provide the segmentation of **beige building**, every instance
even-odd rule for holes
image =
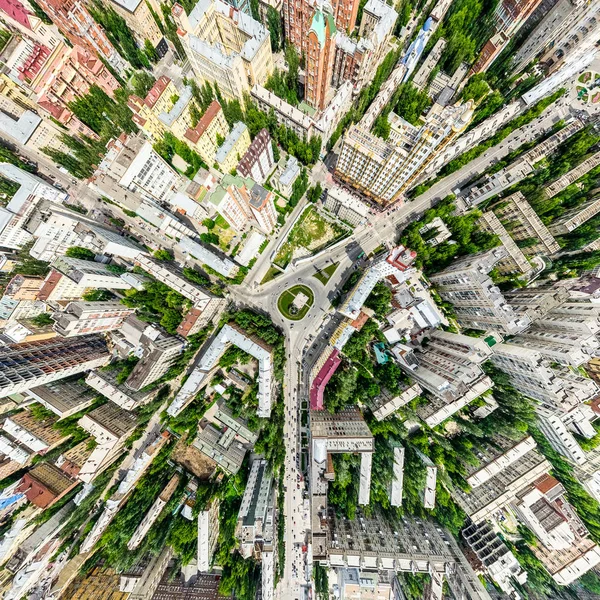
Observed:
[[[218,135],[225,139],[229,135],[230,130],[222,109],[218,102],[214,101],[209,106],[202,117],[194,128],[190,128],[185,132],[184,137],[188,144],[200,155],[207,165],[212,166],[214,163],[218,148]]]
[[[170,131],[176,138],[182,138],[192,124],[191,109],[194,103],[191,88],[186,86],[182,90],[178,90],[172,81],[167,76],[161,76],[150,90],[144,99],[134,95],[129,98],[128,105],[134,114],[134,122],[150,137],[155,140],[161,139],[165,131]]]
[[[273,64],[269,32],[264,26],[243,12],[239,11],[221,0],[200,0],[188,16],[180,4],[173,4],[172,13],[178,27],[178,31],[195,74],[202,81],[218,84],[221,93],[228,99],[242,100],[245,92],[249,93],[254,84],[263,85],[273,70]]]
[[[155,48],[162,39],[163,36],[150,10],[150,6],[158,15],[162,14],[159,3],[154,0],[107,0],[107,4],[117,12],[125,21],[134,34],[139,44],[143,46],[146,39],[150,41]]]
[[[241,122],[237,122],[221,146],[219,146],[215,155],[215,161],[219,169],[224,173],[230,173],[237,165],[248,149],[251,143],[250,137],[247,126]]]
[[[555,235],[563,235],[572,231],[582,225],[600,212],[600,196],[596,196],[577,207],[567,211],[550,225],[550,231]]]

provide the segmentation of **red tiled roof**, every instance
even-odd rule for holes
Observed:
[[[23,4],[17,0],[0,0],[0,10],[26,28],[31,30],[31,25],[29,19],[29,15],[31,14]]]
[[[200,138],[217,115],[221,109],[220,105],[217,101],[213,101],[209,106],[202,117],[198,122],[195,128],[189,128],[183,136],[194,143],[196,143]]]
[[[543,474],[539,479],[534,482],[535,487],[541,492],[545,494],[552,489],[560,484],[557,479],[548,474]]]
[[[37,300],[42,301],[46,301],[58,284],[63,275],[59,272],[55,270],[51,270],[40,290],[37,297]]]
[[[364,325],[365,325],[369,318],[368,314],[362,311],[361,311],[358,316],[354,321],[352,321],[351,325],[356,331],[360,331]]]
[[[156,103],[169,84],[171,80],[165,76],[161,76],[155,83],[148,93],[144,101],[146,105],[151,109]]]
[[[341,363],[341,358],[337,349],[335,348],[317,375],[311,386],[310,395],[310,408],[313,410],[322,410],[324,401],[324,390],[327,384]]]
[[[194,307],[187,313],[177,329],[177,333],[185,338],[203,312]]]

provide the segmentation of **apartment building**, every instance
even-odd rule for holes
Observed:
[[[0,14],[3,21],[12,28],[35,42],[42,44],[50,48],[54,48],[61,40],[60,35],[55,26],[46,24],[29,8],[23,4],[20,0],[4,0],[0,8]]]
[[[82,302],[70,302],[62,313],[54,313],[54,330],[63,337],[70,337],[110,331],[120,328],[124,320],[135,311],[126,307],[118,301],[94,302]]]
[[[48,384],[32,388],[27,391],[27,396],[34,399],[45,407],[53,412],[61,419],[68,417],[86,408],[92,404],[97,395],[94,391],[80,380],[72,381],[55,381]]]
[[[120,371],[103,371],[97,370],[89,373],[85,380],[90,389],[95,390],[114,403],[118,406],[126,410],[133,410],[150,402],[155,398],[160,388],[156,388],[150,391],[133,391],[123,383],[118,383],[117,378]]]
[[[560,247],[548,229],[534,211],[521,192],[517,192],[494,204],[491,208],[503,225],[510,226],[510,235],[516,242],[525,240],[533,242],[522,248],[522,252],[528,256],[540,254],[551,255],[559,251]]]
[[[6,206],[0,206],[0,246],[7,248],[18,249],[32,240],[32,236],[25,227],[42,201],[53,202],[59,204],[63,203],[69,195],[50,185],[40,178],[20,169],[14,165],[7,163],[0,163],[0,176],[18,185],[18,189]]]
[[[262,129],[256,136],[239,162],[236,169],[238,174],[244,177],[249,177],[259,184],[263,184],[267,179],[275,167],[271,137],[266,129]]]
[[[67,256],[61,256],[52,263],[53,268],[68,277],[80,287],[102,289],[129,289],[131,286],[109,269],[107,265],[93,261],[74,258]]]
[[[422,127],[416,127],[396,117],[397,128],[394,135],[390,135],[390,140],[386,141],[361,128],[361,124],[352,126],[345,135],[335,171],[335,176],[384,206],[398,200],[406,190],[410,188],[435,155],[441,151],[466,128],[472,117],[474,104],[470,101],[463,105],[443,107],[436,103],[430,110]]]
[[[137,420],[134,415],[111,402],[108,402],[87,413],[78,421],[78,425],[96,439],[97,445],[80,470],[78,477],[83,482],[88,483],[109,466],[119,455],[122,451],[126,440],[131,434],[137,425]]]
[[[216,211],[237,231],[246,231],[250,225],[255,225],[267,234],[271,233],[277,223],[277,214],[274,204],[274,194],[253,181],[252,179],[229,175],[225,175],[220,184],[209,198],[209,202],[214,206]]]
[[[157,80],[144,99],[134,95],[130,96],[127,103],[134,114],[133,121],[150,137],[156,141],[162,139],[164,133],[168,131],[178,138],[182,138],[192,123],[190,111],[194,103],[191,87],[185,86],[179,91],[171,79],[163,75]]]
[[[39,6],[49,16],[53,23],[70,42],[74,46],[81,46],[91,53],[100,55],[118,72],[123,73],[128,65],[126,61],[121,57],[109,40],[103,29],[94,19],[83,2],[79,0],[40,0]]]
[[[218,539],[220,526],[219,513],[219,509],[220,503],[218,498],[214,498],[207,507],[198,513],[198,552],[197,557],[199,573],[207,573],[211,570],[214,554],[218,546]]]
[[[126,22],[128,26],[132,31],[137,41],[138,46],[143,47],[147,38],[162,56],[167,48],[162,48],[162,44],[163,36],[151,12],[151,7],[159,16],[162,15],[159,1],[153,0],[147,1],[143,0],[107,0],[109,6],[115,10]]]
[[[550,224],[550,230],[553,235],[563,235],[572,231],[600,213],[600,196],[588,200],[579,206],[572,209],[568,210]]]
[[[241,554],[246,558],[259,557],[262,550],[272,549],[274,541],[274,533],[275,515],[274,508],[275,494],[272,475],[269,470],[268,462],[263,459],[255,459],[252,464],[246,487],[238,515],[235,534],[239,541]]]
[[[479,227],[484,231],[498,236],[503,247],[506,251],[506,256],[497,262],[494,268],[503,274],[507,274],[518,273],[522,275],[528,275],[532,273],[533,268],[522,251],[512,238],[509,233],[493,211],[485,211],[478,221]]]
[[[336,44],[335,39],[337,32],[334,18],[332,14],[317,8],[314,13],[310,27],[307,33],[305,81],[305,102],[316,109],[323,110],[327,104],[331,83]]]
[[[138,193],[142,198],[161,203],[168,200],[183,184],[184,178],[175,171],[153,148],[151,143],[140,137],[127,136],[123,135],[111,143],[111,147],[98,168],[99,173],[102,173],[114,181],[122,188]]]
[[[232,7],[221,0],[200,0],[188,16],[182,6],[176,3],[172,9],[173,17],[178,26],[178,34],[181,39],[195,74],[202,81],[206,81],[218,85],[223,96],[229,100],[242,99],[245,92],[249,92],[255,84],[263,85],[273,70],[273,63],[268,29],[248,15]]]
[[[185,132],[184,137],[187,142],[202,158],[207,165],[213,165],[215,162],[215,157],[219,146],[218,141],[219,137],[226,138],[230,134],[230,130],[222,109],[220,105],[217,101],[213,101],[206,110],[204,114],[194,128],[190,128]]]
[[[555,196],[567,187],[576,181],[591,170],[600,165],[600,152],[597,152],[591,156],[574,168],[545,187],[544,192],[547,198],[551,198]]]
[[[21,482],[15,491],[18,493],[23,493],[29,502],[42,509],[47,508],[55,503],[77,485],[78,481],[70,477],[54,464],[48,462],[39,464],[23,475]]]
[[[498,261],[506,257],[506,250],[499,248],[488,251],[466,256],[456,260],[444,270],[431,276],[430,280],[444,300],[452,303],[459,323],[464,327],[485,330],[491,329],[513,334],[523,330],[529,325],[529,317],[515,313],[500,291],[494,284],[488,274]]]
[[[22,79],[29,81],[28,85],[37,97],[38,104],[49,111],[47,105],[51,105],[61,110],[68,108],[68,104],[78,98],[88,93],[91,86],[96,85],[111,97],[119,86],[118,82],[101,60],[89,51],[80,46],[70,47],[61,43],[50,51],[40,48],[35,48],[34,53],[28,61],[26,69],[22,70]]]
[[[357,226],[368,221],[369,207],[354,196],[339,186],[336,186],[329,189],[323,207],[343,221],[353,226]]]
[[[485,71],[489,67],[505,46],[531,15],[541,2],[541,0],[504,0],[497,5],[493,16],[494,24],[494,33],[485,45],[477,61],[472,69],[473,74]]]
[[[293,190],[293,184],[301,172],[300,166],[297,159],[289,154],[288,157],[280,160],[276,174],[272,177],[271,182],[275,189],[281,193],[284,197],[289,198]]]
[[[233,171],[236,167],[240,159],[247,151],[251,144],[249,132],[247,126],[241,122],[236,122],[234,126],[221,145],[219,146],[215,155],[215,162],[220,171],[227,174]]]
[[[17,344],[10,344],[0,348],[0,358],[4,366],[0,375],[0,397],[4,397],[42,385],[104,365],[108,360],[110,355],[104,339],[98,335],[88,335],[73,339],[63,338],[54,338],[47,340]]]
[[[169,369],[172,364],[182,351],[184,344],[180,339],[170,336],[165,336],[154,339],[146,339],[144,345],[144,352],[141,360],[137,363],[129,376],[125,382],[125,386],[134,391],[138,391],[149,385],[162,377]]]

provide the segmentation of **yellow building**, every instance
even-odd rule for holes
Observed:
[[[213,101],[195,127],[187,130],[184,136],[186,141],[202,158],[208,166],[212,166],[215,161],[215,157],[219,146],[217,141],[219,136],[226,139],[230,132],[230,130],[222,109],[220,105],[217,101]]]
[[[112,8],[124,19],[142,47],[147,38],[155,48],[163,38],[162,34],[150,10],[150,5],[159,17],[162,13],[159,3],[154,0],[108,0],[108,4]]]
[[[265,26],[222,0],[199,0],[188,16],[180,4],[174,4],[172,10],[173,17],[178,26],[178,32],[196,76],[202,81],[218,84],[221,93],[228,99],[242,100],[245,93],[249,93],[255,84],[263,85],[273,70],[273,63],[269,32]]]
[[[155,140],[161,139],[165,131],[168,131],[180,139],[192,125],[191,108],[194,103],[191,87],[186,86],[180,92],[168,77],[162,76],[156,82],[143,100],[134,94],[129,98],[128,105],[134,114],[133,120],[144,132],[148,136]]]
[[[224,173],[229,173],[236,168],[238,163],[249,147],[251,142],[247,126],[243,122],[239,122],[234,125],[232,130],[223,143],[218,149],[215,156],[215,161],[219,169]]]

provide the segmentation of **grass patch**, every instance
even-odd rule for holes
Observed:
[[[285,318],[295,321],[302,320],[314,302],[314,296],[312,291],[307,286],[301,285],[296,285],[282,293],[278,300],[278,309]],[[293,305],[295,298],[300,294],[304,294],[309,298],[299,310]]]
[[[230,225],[224,218],[221,214],[217,214],[216,218],[214,219],[216,226],[224,230],[230,229]]]
[[[273,262],[284,269],[290,263],[297,249],[303,248],[309,252],[302,255],[314,254],[332,242],[337,240],[348,234],[348,230],[335,223],[325,220],[312,206],[305,210],[300,220],[293,227],[288,235],[287,239],[278,252]]]
[[[326,285],[339,266],[339,262],[336,262],[321,270],[314,274],[313,276],[324,285]]]
[[[283,272],[279,269],[275,267],[271,266],[263,278],[261,282],[261,286],[262,285],[274,279],[282,273]]]

